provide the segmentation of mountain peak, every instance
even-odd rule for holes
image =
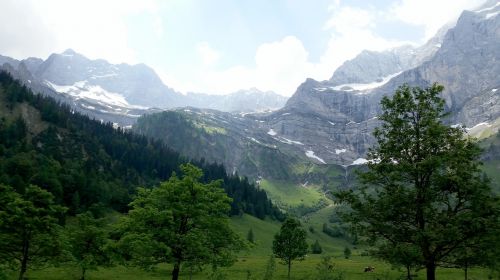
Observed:
[[[69,48],[67,49],[62,53],[60,54],[63,55],[72,56],[77,54],[73,49]]]

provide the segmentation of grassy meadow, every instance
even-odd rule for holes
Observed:
[[[343,248],[349,244],[343,240],[332,238],[322,233],[319,224],[320,220],[326,217],[331,209],[325,208],[315,215],[311,216],[308,223],[304,223],[306,229],[309,224],[316,228],[314,233],[308,232],[308,243],[312,244],[317,238],[323,249],[323,254],[319,255],[308,254],[304,261],[295,261],[292,266],[292,279],[316,280],[316,266],[321,261],[321,255],[332,255],[336,270],[344,274],[346,280],[354,280],[399,279],[405,273],[396,269],[392,269],[390,265],[362,255],[363,249],[352,248],[352,255],[350,259],[345,259],[343,255]],[[262,279],[271,251],[273,236],[279,230],[280,224],[275,221],[263,221],[248,215],[240,217],[233,217],[230,222],[234,230],[246,237],[248,230],[252,229],[255,239],[255,245],[247,251],[241,252],[236,263],[228,268],[221,269],[221,274],[226,278],[216,278],[233,280]],[[165,264],[159,266],[153,271],[146,271],[136,268],[117,266],[88,272],[86,279],[92,280],[119,279],[125,280],[138,279],[170,279],[171,265]],[[69,265],[29,271],[27,275],[29,279],[50,280],[79,279],[79,272],[76,268]],[[438,269],[437,280],[448,280],[463,279],[463,271],[458,269]],[[483,269],[472,269],[469,273],[469,280],[488,279],[488,271]],[[273,280],[287,279],[286,266],[281,264],[276,258],[276,269]],[[211,270],[208,268],[201,272],[194,273],[192,279],[196,280],[209,279]],[[375,272],[367,273],[363,272],[365,266],[375,266]],[[189,271],[181,271],[181,279],[189,279]],[[425,271],[420,271],[417,279],[425,279]],[[8,279],[17,279],[17,275],[9,272]]]

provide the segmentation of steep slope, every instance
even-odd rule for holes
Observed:
[[[248,176],[255,181],[273,197],[285,209],[300,207],[321,207],[320,198],[331,191],[341,187],[346,187],[352,182],[353,176],[352,170],[358,166],[344,166],[323,164],[322,159],[316,156],[313,150],[305,152],[296,147],[305,145],[291,138],[282,137],[279,130],[270,129],[268,125],[270,114],[238,114],[224,113],[212,110],[202,110],[190,108],[163,112],[141,117],[133,127],[132,131],[164,141],[183,155],[197,159],[223,163],[231,171]],[[282,186],[287,186],[288,190],[309,195],[313,198],[314,203],[291,203],[286,192]]]
[[[0,55],[0,67],[10,72],[27,85],[32,87],[31,83],[37,83],[37,91],[52,91],[62,94],[75,105],[75,109],[94,117],[126,126],[134,122],[138,115],[128,111],[147,113],[147,109],[156,108],[169,108],[190,106],[201,108],[215,109],[228,112],[254,112],[279,109],[284,106],[287,98],[270,91],[264,92],[254,88],[247,90],[241,90],[228,95],[212,95],[201,93],[190,93],[183,95],[166,86],[151,68],[143,64],[134,65],[122,64],[111,64],[104,60],[91,60],[69,49],[60,54],[52,54],[46,61],[36,58],[30,58],[20,61]],[[123,115],[121,120],[116,115]]]
[[[319,143],[314,153],[327,162],[349,164],[364,156],[368,147],[374,143],[371,132],[377,124],[376,116],[379,112],[379,102],[384,95],[391,94],[399,85],[406,83],[425,87],[436,81],[446,87],[443,95],[452,114],[448,120],[452,124],[459,123],[471,128],[481,122],[494,123],[500,116],[497,91],[500,86],[500,47],[500,19],[498,15],[499,5],[495,2],[490,6],[474,12],[465,10],[458,20],[456,26],[447,32],[440,47],[433,56],[419,66],[405,71],[380,83],[359,85],[358,88],[342,89],[328,81],[320,82],[309,79],[300,86],[282,110],[274,113],[269,124],[272,128],[282,127],[283,137],[293,137],[304,144]],[[336,150],[345,152],[334,154],[332,148]],[[325,143],[334,143],[328,147]]]
[[[189,161],[160,142],[115,128],[110,124],[103,124],[71,110],[69,106],[58,104],[54,99],[34,94],[5,72],[0,71],[0,183],[9,185],[21,191],[27,184],[36,184],[53,193],[57,202],[69,207],[72,213],[93,209],[98,210],[103,207],[124,211],[137,187],[152,187],[171,176],[174,171],[179,173],[179,165]],[[210,181],[222,178],[222,186],[229,196],[233,198],[231,209],[232,215],[238,215],[244,212],[263,218],[267,215],[281,217],[276,208],[272,206],[265,193],[249,183],[247,179],[227,174],[223,166],[194,160],[188,160],[202,168],[205,174],[203,180]]]
[[[406,45],[380,52],[372,51],[363,51],[353,59],[345,62],[339,67],[335,71],[329,81],[329,83],[335,86],[339,89],[347,89],[364,84],[375,84],[381,82],[389,77],[393,77],[397,74],[420,65],[431,58],[441,46],[445,35],[448,30],[456,24],[452,22],[439,29],[435,36],[428,40],[428,42],[418,48],[410,45]]]
[[[305,183],[310,173],[294,172],[308,165],[329,168],[330,164],[337,164],[340,172],[335,172],[341,179],[343,170],[367,162],[363,158],[374,142],[372,131],[379,123],[376,117],[380,112],[379,103],[382,97],[393,93],[397,87],[405,83],[426,87],[434,82],[442,83],[446,89],[443,94],[451,114],[447,120],[450,125],[460,123],[470,128],[472,134],[481,135],[484,128],[490,134],[495,132],[500,114],[497,90],[500,86],[500,47],[500,20],[497,2],[492,2],[476,11],[464,11],[453,28],[447,30],[438,49],[421,64],[380,82],[364,84],[350,89],[341,89],[330,81],[319,82],[311,79],[306,80],[281,110],[263,114],[240,115],[211,112],[180,112],[199,132],[192,132],[192,128],[183,133],[192,137],[180,137],[176,125],[157,126],[153,123],[174,123],[149,119],[148,124],[140,122],[136,129],[142,133],[163,139],[168,143],[179,140],[179,150],[191,156],[203,157],[210,161],[223,162],[235,171],[257,178],[280,180],[287,177],[294,183]],[[210,127],[211,132],[205,131],[203,136],[199,134],[200,127]],[[285,171],[272,168],[277,163]],[[325,182],[320,179],[315,182]],[[271,162],[271,166],[264,163]]]
[[[130,65],[125,64],[113,65],[104,60],[91,60],[69,49],[61,54],[53,54],[37,68],[34,75],[57,91],[90,99],[101,100],[107,104],[126,106],[133,105],[147,107],[175,107],[178,103],[181,95],[173,90],[165,86],[153,70],[144,64]]]
[[[35,92],[40,93],[46,96],[53,98],[59,102],[69,105],[73,110],[79,112],[92,118],[104,122],[112,122],[115,126],[119,125],[126,128],[131,126],[136,120],[141,115],[160,111],[159,109],[151,108],[145,108],[120,104],[103,102],[104,99],[97,95],[87,98],[83,98],[77,94],[67,94],[63,92],[58,92],[48,85],[46,81],[42,81],[32,75],[28,68],[41,63],[41,61],[34,59],[28,59],[20,62],[16,68],[9,64],[4,64],[0,69],[7,72],[21,83]],[[72,87],[65,87],[70,89],[77,90]]]

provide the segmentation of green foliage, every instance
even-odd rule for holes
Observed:
[[[181,264],[186,264],[191,267],[201,267],[205,265],[211,265],[213,269],[222,266],[230,266],[235,260],[235,253],[246,246],[238,235],[229,228],[228,214],[231,200],[224,192],[219,181],[214,181],[204,184],[199,181],[203,175],[202,170],[190,164],[180,166],[184,176],[180,179],[174,174],[170,179],[154,189],[139,189],[138,195],[131,204],[132,208],[120,224],[121,239],[113,246],[128,264],[138,264],[144,267],[150,267],[156,264],[164,262],[173,263],[172,279],[178,279]]]
[[[248,233],[247,234],[247,241],[251,243],[255,243],[254,234],[252,229],[249,229]]]
[[[105,223],[104,219],[95,219],[91,213],[87,212],[82,214],[77,214],[75,223],[67,226],[67,232],[69,244],[69,250],[75,263],[81,270],[81,280],[85,279],[86,272],[89,270],[97,270],[99,266],[106,266],[110,264],[110,260],[105,248],[107,241],[108,234],[105,228]]]
[[[306,254],[307,254],[308,246],[306,242],[306,237],[307,233],[302,227],[299,221],[293,218],[287,218],[282,225],[279,232],[275,236],[273,243],[273,251],[274,255],[282,260],[284,264],[286,264],[288,268],[288,277],[290,280],[290,273],[292,261],[297,260],[303,260]]]
[[[55,201],[68,207],[71,215],[91,210],[97,205],[102,208],[112,208],[121,212],[125,212],[133,194],[138,186],[153,186],[169,178],[173,171],[179,172],[179,165],[188,161],[159,141],[150,139],[119,128],[115,129],[111,123],[104,124],[76,112],[68,105],[58,103],[53,99],[40,94],[35,95],[5,72],[0,71],[0,105],[8,104],[8,108],[1,106],[0,111],[6,113],[4,118],[0,118],[0,183],[9,185],[17,190],[21,190],[31,183],[51,192],[55,197]],[[248,213],[262,219],[267,216],[282,219],[282,213],[272,205],[265,192],[258,189],[245,178],[241,178],[237,175],[228,175],[222,165],[208,163],[202,160],[192,162],[204,170],[203,183],[222,178],[224,191],[233,199],[231,203],[231,215],[238,215]],[[35,120],[20,113],[21,108],[34,112]],[[31,132],[26,124],[26,120],[30,122]]]
[[[322,248],[319,243],[317,239],[314,244],[311,245],[311,252],[314,254],[321,254],[322,252]]]
[[[349,259],[350,258],[352,253],[350,248],[346,246],[344,249],[343,254],[345,259]]]
[[[34,267],[39,267],[57,259],[63,255],[63,247],[60,227],[58,224],[58,218],[64,213],[65,209],[55,204],[53,199],[53,195],[46,191],[36,186],[30,185],[25,188],[22,193],[19,193],[9,186],[0,184],[0,264],[4,264],[15,270],[19,271],[19,279],[24,279],[24,275],[27,270]]]
[[[350,190],[336,194],[340,201],[347,204],[351,209],[344,212],[343,218],[350,222],[357,232],[367,237],[370,243],[380,249],[406,247],[416,248],[421,255],[417,260],[426,267],[427,279],[434,280],[436,267],[468,241],[484,239],[498,224],[499,206],[498,198],[493,195],[487,181],[480,171],[478,158],[481,151],[472,139],[465,138],[463,129],[450,127],[442,123],[444,116],[444,100],[439,97],[444,87],[435,84],[427,89],[413,88],[406,85],[400,87],[391,98],[385,96],[381,102],[383,112],[378,118],[384,123],[373,132],[379,145],[370,150],[369,157],[368,171],[359,175],[363,184],[358,191]],[[383,252],[378,256],[392,256]],[[387,261],[394,261],[390,257]]]
[[[336,267],[332,260],[332,256],[323,256],[320,261],[316,266],[316,275],[314,279],[319,280],[342,280],[345,278],[344,277],[343,273],[336,271],[335,267]]]

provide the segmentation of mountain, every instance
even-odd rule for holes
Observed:
[[[398,86],[405,83],[425,87],[436,81],[446,87],[443,96],[451,113],[449,120],[451,124],[459,123],[468,127],[473,127],[479,123],[493,123],[500,117],[497,90],[500,86],[500,47],[500,18],[498,14],[500,5],[492,0],[491,4],[476,11],[464,11],[457,21],[456,26],[447,31],[438,50],[429,58],[413,68],[405,70],[391,78],[378,83],[361,84],[356,87],[342,88],[330,81],[320,82],[309,79],[300,86],[283,109],[275,113],[268,124],[273,128],[282,127],[283,137],[289,137],[308,145],[314,145],[315,154],[327,162],[341,164],[349,164],[364,156],[367,150],[374,142],[371,132],[378,123],[376,117],[380,111],[379,102],[383,96],[393,93]],[[333,153],[333,148],[337,151],[346,151],[341,153]],[[375,62],[377,70],[380,63]],[[285,117],[282,113],[289,113]]]
[[[184,102],[184,106],[188,106],[192,107],[217,110],[225,112],[250,112],[269,111],[279,109],[285,105],[287,98],[270,91],[263,92],[256,88],[252,88],[247,90],[242,90],[226,95],[211,95],[200,93],[188,93]]]
[[[426,42],[427,43],[419,47],[415,47],[410,45],[405,45],[384,51],[379,52],[364,50],[353,59],[345,62],[339,67],[335,71],[329,80],[329,84],[336,86],[337,89],[348,90],[370,86],[376,86],[404,71],[415,67],[430,59],[441,46],[442,42],[447,31],[454,26],[454,23],[449,23],[438,30],[437,34]]]
[[[172,121],[155,120],[155,115],[145,117],[133,129],[138,132],[172,143],[176,142],[175,149],[194,157],[202,157],[210,161],[222,162],[232,170],[257,178],[274,178],[281,180],[288,177],[291,181],[303,183],[313,181],[318,184],[326,183],[325,174],[332,174],[331,181],[338,185],[347,184],[349,180],[343,180],[348,169],[367,162],[364,158],[369,148],[375,143],[372,133],[373,129],[380,124],[376,117],[380,112],[379,104],[382,97],[393,93],[397,87],[405,83],[425,87],[436,81],[446,87],[443,96],[451,113],[447,120],[450,125],[463,124],[475,135],[481,135],[485,128],[489,134],[494,133],[500,125],[500,105],[497,91],[500,87],[500,29],[499,4],[495,1],[490,1],[476,11],[464,11],[452,28],[445,27],[432,39],[423,46],[414,49],[414,58],[421,57],[417,66],[414,59],[402,66],[403,54],[411,53],[409,46],[368,57],[364,51],[354,62],[346,62],[343,67],[343,73],[351,73],[348,81],[340,70],[336,71],[331,80],[322,82],[308,79],[301,85],[281,110],[257,114],[225,114],[213,111],[177,110],[170,113],[183,120],[182,137],[179,132],[179,125]],[[351,65],[359,65],[373,63],[373,67],[364,68],[377,70],[372,76],[347,71]],[[349,88],[339,86],[346,82],[358,84]],[[394,68],[394,57],[398,57],[399,68]],[[377,82],[380,75],[392,76]],[[382,57],[389,57],[389,63],[383,61]],[[381,65],[393,65],[385,70]],[[377,59],[363,59],[369,57]]]
[[[203,181],[221,180],[221,185],[229,196],[233,198],[231,205],[231,215],[247,213],[262,219],[266,216],[282,217],[280,212],[272,205],[264,192],[256,188],[245,178],[228,175],[222,165],[187,159],[161,142],[137,135],[91,119],[72,110],[70,106],[56,102],[53,98],[34,94],[4,71],[0,71],[0,175],[0,184],[6,184],[20,190],[29,184],[35,184],[51,192],[55,197],[56,202],[67,206],[73,214],[99,207],[111,208],[120,211],[127,210],[127,206],[138,187],[151,187],[169,178],[173,172],[180,173],[179,165],[189,162],[200,167],[204,173]]]
[[[20,61],[0,55],[0,66],[37,92],[43,92],[52,96],[59,94],[63,101],[73,105],[75,110],[105,121],[109,121],[121,126],[128,126],[134,123],[138,116],[163,109],[188,106],[226,111],[252,112],[278,109],[284,106],[286,98],[271,92],[263,92],[257,89],[241,90],[228,95],[211,95],[200,93],[183,95],[164,85],[158,75],[149,67],[143,64],[132,65],[124,64],[112,64],[102,59],[92,60],[69,49],[60,54],[51,54],[46,61],[36,58],[30,58]]]
[[[151,68],[143,64],[132,65],[124,64],[113,65],[104,60],[91,60],[69,49],[61,54],[53,54],[41,64],[37,68],[34,75],[46,83],[56,91],[84,98],[98,100],[108,104],[122,106],[163,107],[175,107],[181,95],[163,84],[161,80]]]

